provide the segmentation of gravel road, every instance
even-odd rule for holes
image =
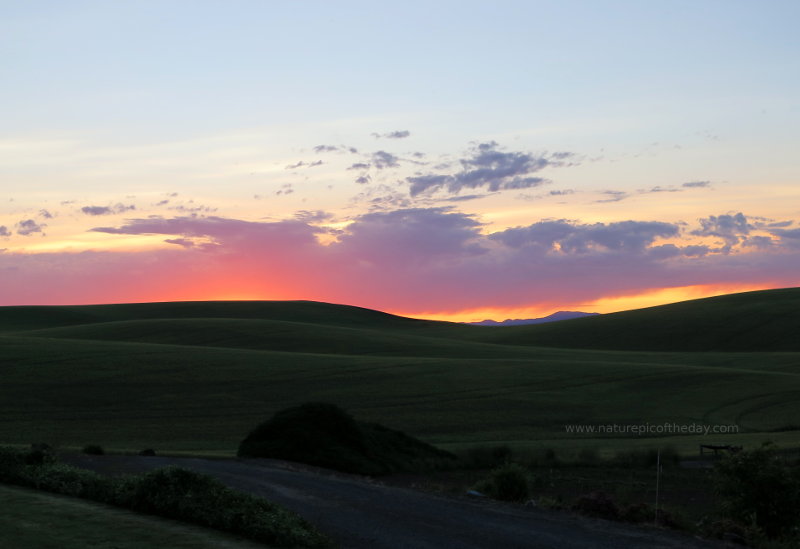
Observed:
[[[339,543],[343,549],[490,549],[653,548],[700,548],[723,547],[717,543],[701,540],[681,533],[576,516],[571,514],[481,500],[438,496],[407,489],[382,485],[364,478],[299,467],[273,460],[213,460],[190,458],[121,456],[90,456],[76,455],[63,458],[67,463],[109,474],[141,472],[163,466],[174,465],[209,474],[233,488],[261,496],[295,511]]]

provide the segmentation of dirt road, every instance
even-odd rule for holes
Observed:
[[[288,464],[267,460],[211,460],[188,458],[119,456],[80,456],[66,457],[68,463],[106,473],[140,472],[169,465],[184,467],[211,475],[233,488],[261,496],[295,511],[339,543],[343,549],[490,549],[651,548],[708,548],[722,545],[697,539],[680,533],[574,516],[570,514],[480,500],[443,497],[401,488],[381,485],[363,478],[293,467]]]

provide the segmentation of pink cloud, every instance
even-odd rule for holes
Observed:
[[[361,215],[328,246],[316,239],[325,230],[303,221],[255,222],[217,217],[188,217],[133,219],[118,227],[100,227],[93,230],[110,234],[162,234],[175,248],[155,251],[16,254],[0,254],[0,304],[54,304],[233,298],[322,300],[404,312],[450,312],[486,307],[558,306],[661,288],[708,284],[762,284],[766,286],[797,286],[800,272],[800,250],[796,230],[770,229],[775,239],[772,246],[747,246],[745,240],[722,253],[693,243],[675,242],[687,230],[673,224],[650,221],[584,224],[562,220],[541,222],[486,235],[475,217],[441,207],[377,212]]]

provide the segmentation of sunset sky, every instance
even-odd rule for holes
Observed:
[[[463,321],[544,316],[560,309],[608,312],[730,292],[800,285],[800,3],[796,1],[404,1],[59,1],[0,2],[0,305],[243,299],[307,299],[363,306],[410,316]]]

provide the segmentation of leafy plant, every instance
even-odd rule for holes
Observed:
[[[767,537],[773,538],[788,534],[800,525],[800,474],[797,467],[790,467],[773,446],[767,444],[755,449],[742,451],[726,456],[715,464],[716,491],[719,496],[722,515],[741,524],[753,523],[763,531]]]
[[[478,490],[496,499],[507,501],[523,501],[528,499],[530,495],[528,481],[528,473],[526,469],[520,465],[515,463],[507,463],[493,470],[492,470],[488,478],[480,482],[476,487]]]

